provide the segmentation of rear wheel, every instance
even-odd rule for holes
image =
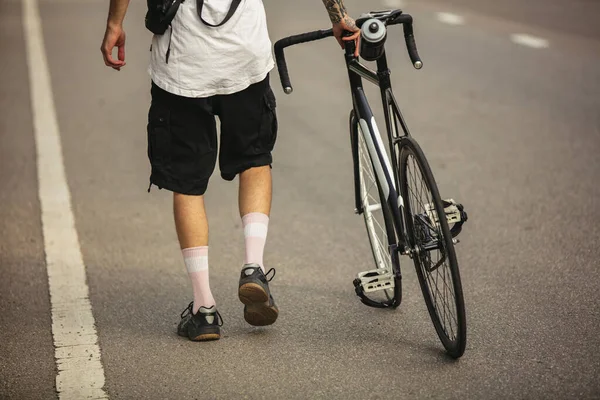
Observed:
[[[351,129],[355,129],[358,149],[357,155],[359,182],[359,191],[365,224],[375,264],[377,270],[394,274],[394,288],[387,289],[367,294],[372,300],[380,302],[393,302],[392,306],[397,307],[401,301],[401,281],[396,276],[396,271],[400,271],[398,257],[392,257],[389,246],[397,243],[391,211],[378,182],[366,143],[352,114],[351,119]]]
[[[429,313],[437,333],[443,345],[451,357],[458,358],[463,355],[466,345],[466,322],[465,309],[459,270],[453,242],[443,205],[436,183],[428,163],[419,145],[412,138],[406,137],[399,142],[399,177],[401,194],[404,200],[404,213],[408,238],[417,274]]]

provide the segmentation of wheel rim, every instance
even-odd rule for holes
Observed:
[[[379,269],[386,269],[393,273],[393,268],[392,259],[389,250],[389,240],[385,224],[384,215],[372,163],[370,159],[366,144],[361,131],[358,135],[359,146],[358,144],[360,194],[363,210],[363,214],[376,266]],[[383,291],[388,301],[394,297],[394,289],[387,289]]]
[[[460,329],[458,321],[457,301],[452,274],[447,255],[446,245],[436,209],[430,205],[435,205],[432,193],[427,186],[421,170],[412,152],[407,155],[405,162],[405,175],[407,182],[407,191],[405,200],[409,205],[412,216],[407,228],[412,229],[415,243],[412,243],[414,252],[412,257],[418,259],[418,264],[426,284],[429,297],[433,305],[440,327],[451,342],[457,342]],[[422,251],[423,244],[435,242],[440,244],[441,249]]]

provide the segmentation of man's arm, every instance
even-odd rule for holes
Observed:
[[[352,40],[356,42],[356,50],[355,55],[358,56],[359,50],[359,45],[360,31],[357,27],[354,20],[350,17],[344,4],[343,0],[322,0],[327,10],[328,14],[333,26],[334,35],[340,44],[341,47],[344,48],[344,41]],[[342,37],[344,31],[354,32],[353,36]]]
[[[101,50],[106,65],[118,70],[126,65],[125,62],[125,41],[126,37],[125,32],[123,29],[123,23],[130,0],[110,0],[110,3],[106,29],[104,38],[102,43]],[[112,51],[114,47],[118,47],[118,60],[114,60],[112,57]]]

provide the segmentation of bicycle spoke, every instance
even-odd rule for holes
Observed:
[[[366,146],[364,139],[361,134],[359,137],[360,144],[359,151],[360,171],[362,175],[362,183],[365,187],[361,197],[364,208],[371,206],[381,206],[381,201],[378,190],[376,177],[368,153],[364,150]],[[381,220],[383,216],[381,208],[378,210],[365,210],[376,231],[374,238],[376,242],[375,246],[379,249],[379,253],[383,256],[388,256],[387,246],[383,243],[387,243],[387,232],[384,224]],[[391,264],[391,260],[388,260],[387,257],[382,257],[385,264]]]
[[[442,310],[444,317],[444,322],[443,326],[446,331],[446,321],[450,322],[449,324],[450,332],[445,332],[451,334],[449,336],[451,339],[455,337],[454,333],[453,326],[450,320],[453,316],[450,306],[445,300],[447,298],[446,294],[447,292],[448,286],[445,280],[446,269],[444,267],[442,276],[443,286],[443,292],[442,299],[443,301],[442,306]],[[438,279],[440,275],[436,270],[435,283],[435,288],[437,292],[441,294],[439,290]],[[455,322],[457,320],[454,318]]]
[[[393,272],[395,269],[389,249],[388,229],[386,226],[386,216],[385,212],[387,205],[380,195],[380,190],[376,173],[362,133],[358,134],[358,151],[360,194],[360,198],[368,235],[377,269],[383,268]],[[383,301],[390,301],[395,295],[395,289],[385,289],[383,293],[387,299]]]
[[[435,271],[435,279],[429,274],[426,275],[430,284],[442,298],[442,308],[444,325],[445,331],[447,327],[451,329],[449,333],[451,338],[455,338],[454,325],[458,326],[458,322],[454,313],[453,312],[455,301],[455,296],[453,288],[448,284],[447,280],[449,272],[449,268],[441,268]],[[449,302],[445,301],[448,297],[447,294],[451,296],[452,301],[449,305]],[[440,285],[439,280],[441,279],[443,294],[440,291]],[[436,301],[436,305],[439,304],[437,301],[438,296],[435,296]],[[448,321],[448,326],[446,324]]]
[[[413,223],[413,234],[417,241],[416,245],[421,246],[423,241],[435,240],[441,245],[437,249],[423,253],[419,257],[419,264],[429,289],[429,294],[443,329],[450,340],[457,339],[458,323],[456,312],[456,296],[452,284],[452,280],[447,262],[444,258],[446,253],[445,245],[441,228],[440,218],[445,218],[445,215],[439,216],[434,205],[434,200],[415,158],[411,154],[406,164],[406,176],[410,210],[413,216],[420,215],[425,216]],[[430,272],[431,266],[437,265],[442,260],[444,260],[439,267]],[[424,235],[431,236],[428,240]]]

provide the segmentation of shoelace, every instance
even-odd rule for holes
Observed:
[[[193,301],[189,303],[189,305],[182,311],[181,315],[182,320],[184,318],[188,315],[193,315]],[[217,309],[215,313],[218,317],[218,322],[219,320],[218,326],[221,327],[223,326],[223,319],[221,315]]]
[[[193,308],[193,302],[194,301],[190,302],[188,306],[182,311],[181,316],[182,319],[189,314],[192,314]]]
[[[275,268],[271,268],[265,275],[264,273],[266,280],[267,278],[267,282],[270,282],[274,277],[276,273],[276,272]],[[272,275],[269,279],[268,275],[272,272],[274,273]]]
[[[216,314],[218,317],[218,319],[219,323],[217,325],[220,327],[224,326],[223,325],[223,320],[221,316],[221,315],[217,309]]]

